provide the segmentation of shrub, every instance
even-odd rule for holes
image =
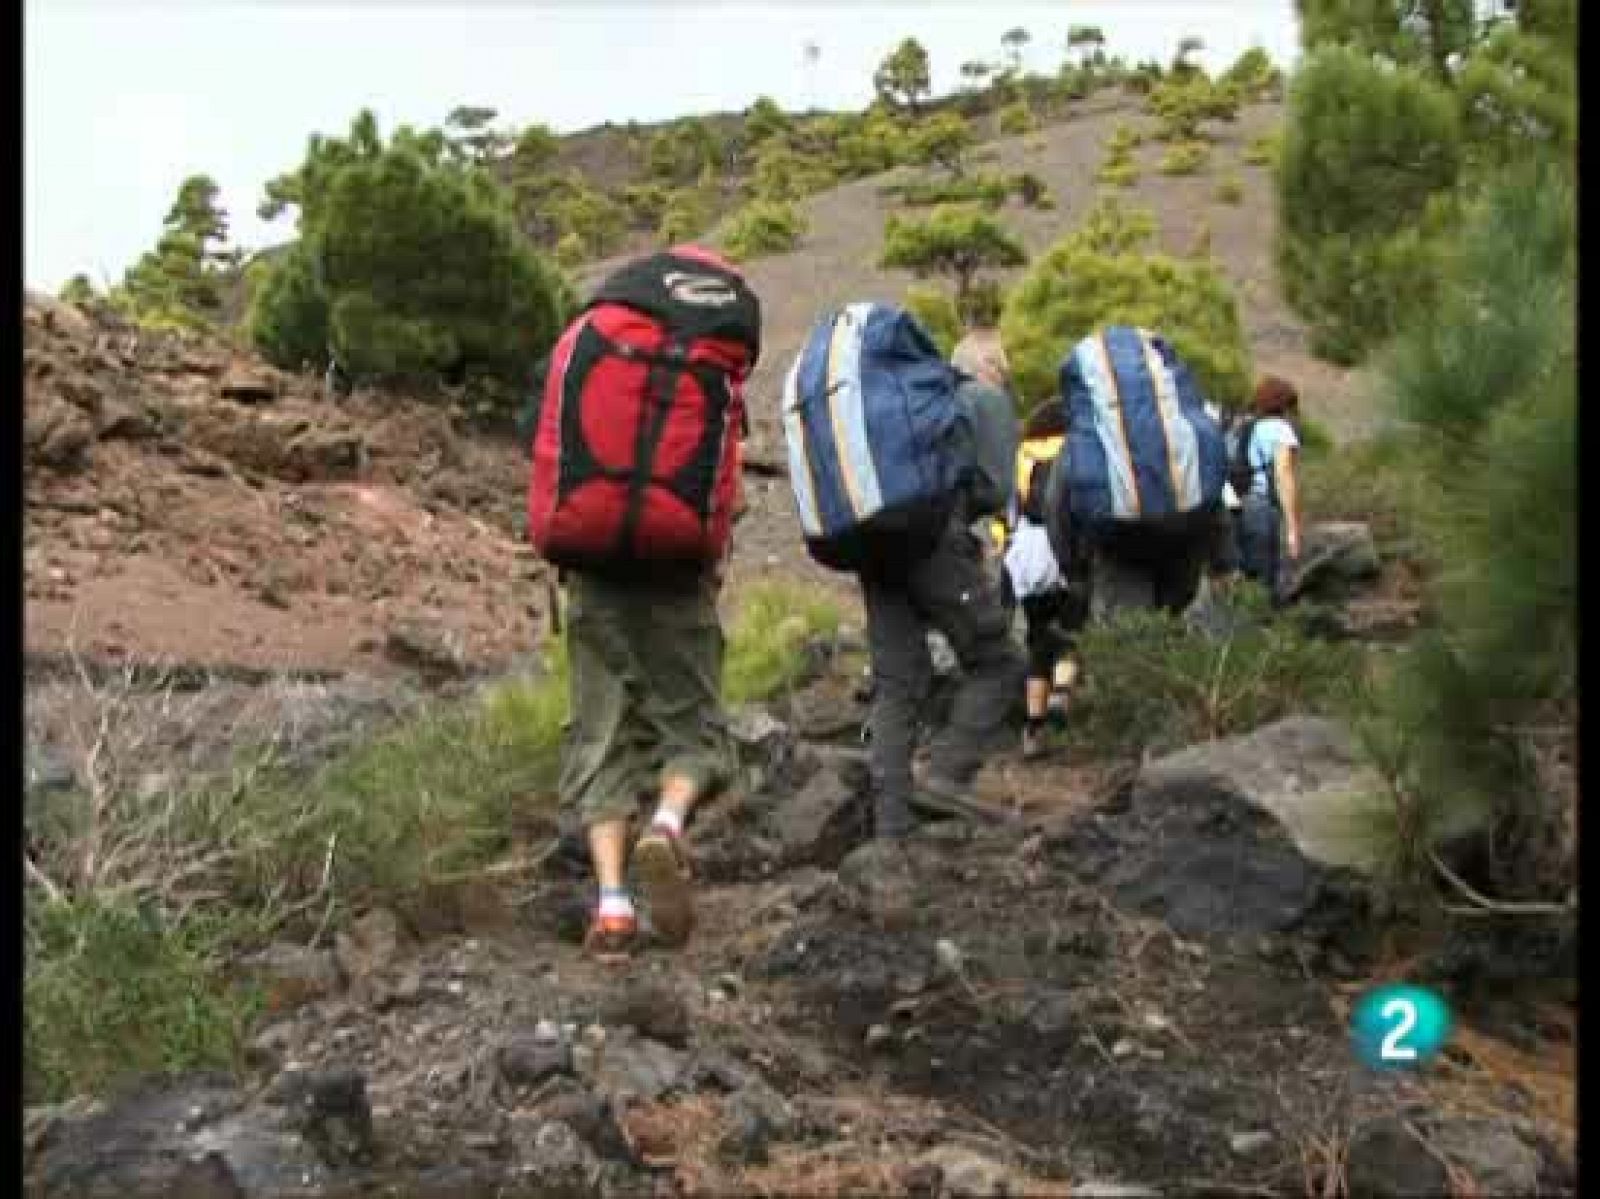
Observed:
[[[912,156],[908,136],[894,120],[885,113],[875,111],[850,125],[833,140],[831,162],[834,170],[844,178],[859,178],[887,171],[900,164],[911,161]]]
[[[1375,754],[1391,781],[1397,824],[1412,837],[1402,860],[1420,867],[1427,850],[1465,823],[1485,826],[1486,886],[1514,897],[1562,897],[1574,880],[1575,785],[1565,795],[1540,764],[1576,750],[1578,592],[1577,556],[1576,207],[1573,185],[1560,169],[1513,172],[1493,184],[1455,240],[1437,304],[1413,315],[1380,365],[1397,414],[1413,430],[1421,449],[1419,521],[1442,568],[1433,587],[1440,625],[1404,657],[1368,728]]]
[[[1027,262],[1023,246],[1003,227],[982,211],[971,206],[940,206],[925,220],[904,220],[891,214],[885,226],[884,247],[879,266],[909,269],[921,277],[931,273],[948,275],[954,280],[956,305],[961,309],[979,270],[1017,266]]]
[[[1203,138],[1202,125],[1208,121],[1231,121],[1236,117],[1240,96],[1231,86],[1212,83],[1201,74],[1185,78],[1170,78],[1158,86],[1148,95],[1147,106],[1158,121],[1156,136],[1158,140],[1173,142],[1192,142]]]
[[[1164,154],[1158,163],[1158,169],[1161,173],[1169,175],[1185,175],[1198,173],[1208,164],[1210,153],[1208,146],[1201,142],[1190,142],[1172,145]]]
[[[1250,389],[1250,357],[1231,287],[1213,263],[1203,260],[1180,260],[1147,251],[1155,221],[1146,213],[1125,211],[1113,201],[1100,201],[1077,229],[1038,260],[1008,296],[1002,326],[1020,396],[1030,405],[1055,392],[1058,362],[1078,340],[1104,324],[1127,323],[1167,336],[1193,370],[1207,397],[1226,405],[1242,404]]]
[[[683,186],[697,180],[707,169],[715,171],[721,167],[724,153],[720,140],[710,126],[701,118],[696,117],[676,122],[652,135],[646,149],[646,168],[650,177],[665,184]]]
[[[1144,138],[1142,133],[1133,127],[1124,124],[1116,127],[1106,142],[1110,156],[1124,156],[1129,152],[1143,144]]]
[[[980,173],[959,178],[943,178],[927,180],[914,180],[902,183],[885,185],[879,189],[881,195],[895,198],[907,206],[919,207],[958,203],[978,203],[991,210],[1000,208],[1005,202],[1013,187],[1012,181],[990,173]]]
[[[1243,197],[1243,186],[1237,175],[1231,174],[1219,182],[1214,194],[1215,198],[1221,203],[1235,205],[1242,203]]]
[[[741,589],[724,667],[723,692],[729,704],[766,700],[804,682],[813,665],[809,647],[820,637],[834,637],[842,620],[839,606],[829,597],[811,589],[783,583],[760,583]]]
[[[1251,99],[1277,98],[1282,92],[1283,73],[1274,65],[1265,51],[1259,47],[1252,47],[1242,53],[1221,77],[1221,82],[1234,85],[1242,95]]]
[[[656,227],[670,202],[674,193],[660,184],[647,184],[628,186],[623,192],[622,202],[635,225],[652,228]]]
[[[1256,136],[1249,144],[1242,155],[1244,162],[1252,165],[1271,166],[1276,164],[1282,141],[1281,134],[1275,133],[1267,133]]]
[[[451,165],[438,142],[402,128],[385,146],[369,113],[354,121],[349,140],[314,141],[299,171],[270,183],[264,213],[278,212],[289,202],[300,207],[297,249],[272,266],[253,298],[249,324],[253,342],[275,365],[296,371],[306,360],[323,365],[329,345],[353,374],[373,378],[432,380],[459,371],[518,384],[560,331],[572,299],[562,276],[537,255],[515,226],[509,195],[480,170]]]
[[[745,186],[748,193],[754,198],[771,201],[797,201],[826,188],[835,181],[832,172],[814,158],[800,154],[792,146],[780,141],[764,143],[757,157],[754,169]]]
[[[929,285],[914,284],[905,291],[904,305],[931,336],[942,354],[948,358],[962,335],[962,325],[955,302],[943,288]]]
[[[1440,85],[1406,70],[1387,69],[1357,51],[1337,46],[1314,51],[1296,72],[1276,177],[1279,218],[1275,253],[1284,297],[1311,328],[1315,352],[1347,364],[1357,361],[1393,333],[1404,314],[1426,306],[1437,269],[1434,240],[1453,224],[1449,209],[1463,154],[1458,115],[1451,95]]]
[[[1011,187],[1025,206],[1046,209],[1054,207],[1054,201],[1046,184],[1034,172],[1021,172],[1012,177]]]
[[[105,1093],[109,1086],[131,1076],[212,1068],[226,1070],[236,1067],[245,1034],[261,1003],[252,989],[230,984],[225,971],[238,930],[214,916],[177,922],[164,913],[124,901],[90,897],[28,902],[23,926],[27,968],[24,993],[24,1102],[56,1103],[76,1095]]]
[[[1087,626],[1078,639],[1084,683],[1073,709],[1075,736],[1100,754],[1161,753],[1204,741],[1236,735],[1298,712],[1347,712],[1362,677],[1362,661],[1352,646],[1311,638],[1292,620],[1270,618],[1265,593],[1254,583],[1240,582],[1229,589],[1232,631],[1221,637],[1203,635],[1180,618],[1158,611],[1120,612],[1103,624]]]
[[[908,146],[909,160],[920,165],[938,165],[957,177],[965,171],[965,156],[975,143],[976,137],[970,125],[956,113],[942,112],[924,121],[911,132]]]
[[[711,222],[715,208],[714,198],[702,190],[686,189],[673,193],[663,212],[657,231],[658,240],[665,245],[677,244],[700,236]]]
[[[1001,110],[998,117],[998,127],[1001,134],[1008,136],[1019,136],[1030,132],[1038,127],[1038,122],[1032,111],[1024,101],[1009,105]]]
[[[1137,167],[1132,161],[1108,161],[1096,172],[1096,181],[1123,189],[1131,188],[1138,182],[1140,175]]]
[[[588,250],[581,236],[575,232],[569,232],[559,242],[555,251],[557,261],[562,265],[568,267],[578,266],[584,262],[588,256]]]
[[[791,204],[757,200],[733,214],[724,225],[720,237],[721,244],[735,261],[744,261],[768,255],[787,252],[795,248],[806,229],[806,221]]]

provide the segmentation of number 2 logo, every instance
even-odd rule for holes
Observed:
[[[1385,1021],[1399,1019],[1383,1039],[1379,1055],[1386,1061],[1415,1061],[1417,1057],[1416,1048],[1402,1043],[1416,1026],[1418,1015],[1415,1003],[1408,998],[1394,997],[1383,1004],[1380,1014]]]
[[[1419,1068],[1438,1053],[1449,1036],[1453,1021],[1448,1006],[1441,996],[1425,988],[1407,984],[1390,984],[1375,988],[1364,995],[1352,1011],[1351,1029],[1357,1054],[1372,1067],[1380,1069]]]

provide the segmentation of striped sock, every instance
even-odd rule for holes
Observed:
[[[613,888],[601,887],[597,915],[603,918],[610,917],[632,918],[635,914],[630,894],[625,888]]]

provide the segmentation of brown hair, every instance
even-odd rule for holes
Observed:
[[[1024,425],[1023,440],[1065,435],[1066,431],[1065,405],[1056,397],[1052,396],[1035,408]]]
[[[1256,414],[1262,416],[1280,416],[1297,409],[1299,398],[1294,385],[1276,376],[1269,375],[1261,378],[1255,390],[1253,407]]]

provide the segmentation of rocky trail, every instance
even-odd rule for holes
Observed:
[[[859,696],[836,671],[773,705],[734,713],[745,783],[698,812],[690,833],[700,882],[698,932],[682,954],[649,949],[623,969],[590,963],[578,947],[590,890],[579,842],[551,827],[535,884],[481,880],[464,900],[421,921],[376,908],[330,937],[275,945],[237,968],[266,987],[270,1008],[251,1035],[242,1075],[154,1080],[133,1093],[28,1113],[31,1191],[34,1195],[398,1196],[679,1194],[1244,1195],[1572,1194],[1571,1012],[1561,994],[1571,947],[1451,940],[1407,961],[1382,935],[1358,860],[1319,835],[1315,815],[1362,781],[1347,736],[1324,722],[1303,717],[1143,763],[1109,767],[1060,755],[1041,764],[996,761],[1015,801],[995,824],[929,819],[899,857],[868,842]],[[1462,1030],[1443,1059],[1418,1074],[1377,1074],[1353,1057],[1346,1022],[1353,997],[1376,978],[1399,977],[1474,996],[1482,970],[1516,960],[1513,998],[1461,1008]]]
[[[1327,816],[1367,782],[1343,730],[1300,717],[1148,761],[1105,762],[1064,751],[1039,764],[998,755],[978,786],[995,821],[927,820],[899,858],[868,842],[857,646],[817,646],[815,677],[777,702],[735,713],[744,783],[701,811],[690,831],[699,882],[699,930],[683,954],[649,951],[620,973],[586,961],[578,946],[592,883],[570,829],[527,829],[537,871],[478,879],[429,911],[375,909],[234,963],[268,998],[238,1073],[147,1079],[131,1090],[28,1111],[25,1129],[30,1195],[206,1197],[752,1194],[1399,1196],[1575,1193],[1573,943],[1493,916],[1410,937],[1379,912],[1362,853]],[[107,755],[139,764],[138,790],[220,770],[269,739],[280,766],[302,770],[429,705],[532,665],[548,621],[546,577],[519,535],[526,466],[519,446],[470,434],[445,406],[363,391],[333,404],[316,379],[273,371],[217,339],[137,333],[111,319],[31,295],[25,307],[26,621],[29,794],[73,788],[85,765],[61,750],[115,699],[138,740]],[[1323,597],[1326,636],[1400,641],[1422,616],[1417,580],[1379,555],[1364,525],[1311,528],[1299,590]],[[1355,996],[1386,978],[1432,984],[1455,1002],[1460,1026],[1444,1056],[1417,1073],[1375,1074],[1353,1056],[1346,1022]],[[741,527],[728,595],[776,573],[842,592],[843,581],[799,561],[785,482],[758,421],[749,518]],[[839,277],[783,256],[757,268],[775,296],[774,365],[817,306],[784,272],[835,287]],[[1299,365],[1300,337],[1282,338],[1256,290],[1245,313],[1263,362]],[[1050,132],[1048,167],[1081,171],[1087,122]],[[876,238],[882,215],[866,184],[816,202],[850,206]],[[1264,244],[1247,208],[1218,220],[1218,246]],[[853,241],[821,248],[862,273]],[[1036,217],[1024,232],[1046,245],[1057,218]]]

